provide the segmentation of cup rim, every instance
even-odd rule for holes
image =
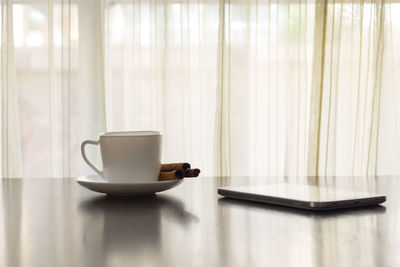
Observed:
[[[161,133],[157,131],[113,131],[111,132],[104,132],[100,134],[100,137],[144,137],[157,136],[161,136]]]

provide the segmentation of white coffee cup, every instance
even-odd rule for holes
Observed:
[[[151,131],[131,131],[127,132],[106,132],[101,134],[98,141],[87,140],[82,143],[81,148],[82,155],[84,160],[91,168],[108,182],[123,183],[134,183],[153,182],[158,180],[161,164],[161,147],[162,137],[159,132]],[[103,166],[103,170],[100,170],[89,161],[86,155],[85,148],[86,144],[99,145],[100,149]]]

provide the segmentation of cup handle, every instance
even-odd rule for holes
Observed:
[[[103,171],[99,170],[94,164],[89,161],[86,155],[85,148],[86,145],[89,144],[94,145],[98,145],[99,143],[99,141],[85,140],[81,145],[81,150],[82,156],[85,162],[97,173],[102,177],[103,177]]]

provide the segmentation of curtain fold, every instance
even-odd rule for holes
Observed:
[[[79,42],[78,51],[79,55],[78,76],[79,83],[77,89],[79,130],[77,132],[79,140],[84,140],[88,139],[97,140],[99,133],[106,131],[107,120],[106,113],[108,106],[105,98],[107,78],[105,74],[107,70],[106,65],[107,59],[104,53],[107,45],[106,41],[104,2],[100,0],[79,1],[78,21],[79,19]],[[101,164],[99,151],[93,150],[88,150],[88,157],[97,162],[97,164]],[[90,168],[85,165],[80,165],[80,172],[87,173],[91,172]]]
[[[190,0],[180,1],[158,0],[92,0],[75,2],[67,0],[21,1],[2,0],[1,26],[1,147],[2,177],[68,177],[91,172],[81,160],[79,145],[84,139],[96,139],[101,131],[140,130],[157,130],[163,132],[163,162],[188,161],[201,168],[204,175],[310,175],[315,176],[397,174],[400,170],[397,160],[399,153],[399,74],[400,22],[395,15],[400,9],[399,4],[385,0],[298,0],[292,1],[264,0]],[[89,151],[89,157],[100,165],[99,151]]]
[[[22,177],[22,167],[21,144],[19,118],[19,112],[18,91],[16,83],[16,75],[14,51],[13,24],[13,15],[12,0],[2,0],[1,3],[1,141],[1,147],[2,177]]]
[[[320,142],[322,111],[322,99],[324,87],[325,50],[326,48],[327,22],[328,1],[324,0],[317,0],[315,10],[315,27],[314,31],[315,35],[314,39],[313,58],[313,65],[311,85],[310,110],[310,114],[308,146],[307,170],[308,174],[314,176],[320,174],[319,157],[321,141]]]
[[[391,86],[382,88],[382,76],[388,65],[384,63],[385,29],[385,9],[390,8],[391,4],[385,5],[384,1],[359,2],[350,4],[342,2],[322,2],[316,8],[316,13],[324,14],[321,18],[320,25],[316,25],[315,39],[314,50],[313,79],[311,99],[309,147],[308,148],[308,174],[315,175],[344,174],[351,175],[375,175],[383,172],[390,173],[389,169],[383,169],[379,171],[378,160],[395,162],[384,155],[379,159],[379,142],[384,140],[379,140],[381,109],[381,96],[383,90],[389,93],[397,88]],[[393,114],[385,113],[385,117],[390,118]],[[347,16],[351,11],[352,15],[349,20]],[[396,167],[392,166],[393,174]],[[398,142],[392,139],[393,144]]]
[[[226,4],[230,6],[230,1],[220,1],[219,4],[218,44],[217,51],[217,71],[216,100],[215,133],[215,174],[221,176],[228,176],[231,174],[230,141],[230,92],[230,49],[229,45],[230,33],[229,29],[230,9],[226,9]]]

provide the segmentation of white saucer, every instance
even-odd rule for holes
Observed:
[[[106,181],[101,177],[97,175],[88,175],[84,176],[81,176],[75,179],[79,184],[88,189],[96,192],[103,193],[111,195],[121,195],[125,196],[134,195],[145,195],[152,194],[170,189],[180,184],[184,180],[159,181],[144,183],[111,183]]]

